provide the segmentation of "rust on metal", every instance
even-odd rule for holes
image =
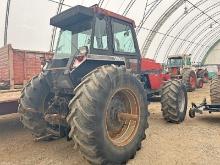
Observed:
[[[106,112],[112,112],[110,113],[106,113],[105,119],[106,121],[106,128],[108,137],[113,144],[117,146],[124,146],[130,143],[134,137],[136,133],[139,126],[140,120],[140,108],[139,104],[137,100],[137,97],[133,91],[129,89],[119,89],[113,96],[109,105],[108,106],[108,111]]]
[[[17,113],[18,103],[18,99],[14,99],[12,100],[0,101],[0,115],[4,115],[13,113]]]
[[[128,113],[124,113],[120,112],[119,114],[118,112],[118,116],[120,120],[136,120],[134,121],[138,120],[138,115]]]

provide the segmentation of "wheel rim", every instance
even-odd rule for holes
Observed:
[[[120,89],[112,96],[109,103],[108,102],[107,110],[105,116],[105,120],[107,135],[109,139],[114,145],[119,146],[124,146],[128,144],[133,140],[138,128],[140,119],[140,109],[139,104],[135,95],[131,90],[127,89]]]
[[[196,82],[195,77],[191,76],[190,77],[190,83],[192,88],[195,88],[196,84]]]
[[[185,106],[185,95],[183,90],[182,89],[179,93],[177,100],[178,102],[178,106],[179,110],[181,113],[184,112]]]

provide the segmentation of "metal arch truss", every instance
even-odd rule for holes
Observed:
[[[218,31],[213,35],[209,39],[206,43],[207,46],[203,49],[203,52],[202,49],[199,51],[202,52],[198,57],[197,59],[199,59],[196,61],[203,61],[204,56],[212,46],[213,45],[220,39],[220,30]],[[212,37],[215,36],[214,38]]]
[[[152,42],[152,41],[156,35],[156,33],[162,26],[166,21],[178,8],[184,4],[185,0],[176,0],[162,15],[157,21],[154,25],[151,32],[149,33],[144,42],[142,49],[142,55],[148,54],[147,53],[147,52]]]
[[[146,21],[150,15],[156,8],[161,2],[163,0],[156,0],[150,4],[148,4],[152,6],[144,13],[144,14],[142,19],[137,27],[136,32],[137,36],[138,34]]]
[[[184,13],[182,15],[178,17],[176,21],[170,26],[168,31],[166,32],[165,36],[164,36],[159,44],[158,49],[157,47],[154,57],[155,60],[158,56],[158,54],[165,41],[174,28],[188,15]],[[194,5],[198,6],[206,2],[206,0],[201,0]],[[192,12],[192,11],[196,8],[192,7],[188,9],[188,13]],[[186,39],[184,39],[184,41],[181,42],[185,42],[188,40]]]
[[[126,16],[136,1],[137,0],[130,0],[124,11],[122,15],[125,16]]]
[[[209,46],[208,46],[204,49],[203,54],[202,53],[200,57],[199,55],[198,61],[203,61],[202,64],[203,64],[204,62],[203,58],[204,60],[204,55],[208,53],[207,52],[212,48],[212,44],[213,45],[218,41],[220,40],[220,35],[219,35],[212,40],[210,41],[213,41],[209,43]]]
[[[203,16],[203,13],[201,12],[194,17],[186,24],[184,26],[179,32],[176,36],[176,37],[172,42],[168,48],[164,57],[163,61],[165,61],[168,55],[176,42],[180,36],[184,31],[187,31],[185,30],[191,26],[189,25],[191,25],[202,16]],[[215,3],[214,5],[210,6],[203,11],[206,12],[212,10],[218,6],[220,5],[220,2]]]
[[[192,41],[194,41],[199,38],[202,34],[205,34],[205,36],[201,39],[200,40],[198,43],[203,42],[201,41],[205,41],[203,40],[210,35],[210,33],[209,31],[206,35],[205,33],[209,28],[209,26],[207,26],[202,29],[204,30],[202,30],[194,37]],[[189,44],[185,49],[183,54],[185,54],[189,52],[189,50],[192,46]],[[198,48],[200,44],[199,44],[195,45],[195,46],[192,50],[191,52],[190,50],[190,54],[193,54],[197,48]],[[192,60],[193,62],[194,58],[196,58],[196,53],[194,57]],[[219,26],[214,29],[218,28],[217,29],[219,28]],[[214,30],[210,31],[213,32],[213,31]],[[219,18],[218,20],[220,20]],[[203,44],[202,46],[204,46]]]
[[[219,43],[220,43],[220,37],[218,38],[216,39],[218,40],[213,40],[215,41],[211,43],[209,48],[203,51],[203,56],[202,54],[199,58],[199,60],[203,62],[200,63],[204,64],[208,56],[208,55],[213,48]]]
[[[199,41],[199,43],[204,43],[205,40],[206,42],[211,34],[213,38],[213,35],[212,34],[216,32],[216,29],[217,31],[220,27],[220,25],[219,25],[217,26],[203,36]],[[193,53],[198,49],[199,50],[201,49],[199,49],[198,48],[199,48],[199,46],[200,45],[196,45],[190,52],[190,54],[191,54],[195,57],[191,60],[193,61],[196,59],[197,55],[199,55],[197,50],[197,53]],[[205,31],[209,29],[209,27],[207,27]],[[204,31],[201,31],[201,35],[203,32]],[[204,46],[202,46],[200,47],[201,48]],[[185,52],[186,54],[186,49]],[[198,36],[200,35],[196,35]],[[195,37],[197,38],[199,37]]]
[[[194,35],[194,32],[198,30],[203,24],[210,20],[210,18],[207,18],[202,21],[188,33],[184,39],[185,39],[189,38],[193,33]],[[180,52],[181,48],[186,44],[186,41],[182,41],[179,46],[175,52],[176,55],[178,52]],[[219,15],[220,15],[220,11],[218,11],[211,15],[212,18],[213,16],[213,18]],[[190,47],[190,44],[188,44],[186,49],[184,53],[186,53]],[[198,33],[198,36],[203,33],[203,30],[201,30],[199,35]],[[205,30],[208,28],[206,27],[202,29],[204,29]],[[192,43],[194,40],[193,38]]]
[[[103,5],[104,1],[105,0],[99,0],[98,5],[100,7]]]
[[[199,47],[199,50],[198,47],[195,47],[193,50],[193,52],[196,52],[192,61],[196,61],[196,60],[200,53],[200,57],[201,56],[200,52],[206,47],[208,47],[207,45],[210,41],[211,40],[220,34],[220,30],[219,27],[214,30],[206,34],[200,41],[201,42],[202,42],[207,46],[203,46]]]
[[[51,38],[50,47],[50,51],[52,52],[54,48],[54,44],[56,36],[57,27],[53,27]],[[65,0],[60,0],[58,6],[57,10],[57,14],[59,14],[61,12],[64,1]]]

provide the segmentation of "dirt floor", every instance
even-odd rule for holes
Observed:
[[[128,162],[129,165],[142,165],[146,164],[153,165],[188,165],[190,164],[195,165],[199,164],[200,165],[219,165],[220,157],[220,113],[212,114],[205,113],[203,116],[199,115],[194,119],[188,118],[188,113],[185,121],[181,124],[171,124],[164,121],[161,115],[159,103],[154,103],[150,105],[151,116],[149,120],[150,128],[146,131],[147,137],[142,144],[142,149],[138,152],[134,159]],[[62,139],[50,142],[33,142],[31,135],[26,129],[23,129],[17,114],[11,115],[0,117],[0,165],[15,165],[19,164],[26,165],[64,165],[77,164],[86,165],[88,164],[81,156],[78,151],[74,150],[74,146],[72,142],[68,142],[64,139]],[[209,102],[209,91],[208,84],[206,84],[205,88],[197,90],[196,92],[188,93],[189,97],[189,106],[192,101],[197,103],[201,102],[204,97],[207,97]]]

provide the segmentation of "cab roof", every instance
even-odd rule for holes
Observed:
[[[86,7],[79,5],[76,6],[64,11],[59,14],[55,16],[50,19],[50,24],[57,27],[61,28],[65,28],[70,26],[79,21],[84,20],[91,19],[96,14],[101,14],[124,21],[130,23],[135,27],[135,23],[133,20],[126,17],[113,12],[107,10],[99,7],[96,5],[90,7]]]

